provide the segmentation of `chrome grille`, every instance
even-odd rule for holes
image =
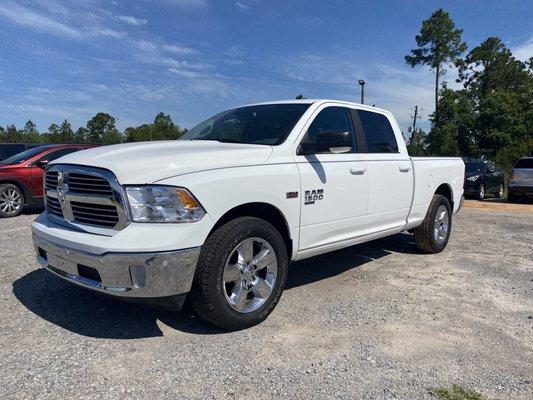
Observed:
[[[109,171],[97,168],[62,165],[54,165],[45,172],[46,207],[48,214],[54,218],[59,218],[72,224],[119,230],[127,225],[126,213],[123,206],[122,191],[114,175]]]
[[[96,204],[90,204],[72,201],[71,204],[74,220],[83,223],[93,224],[97,223],[102,226],[113,227],[119,222],[119,220],[116,207],[112,206]]]
[[[106,179],[99,177],[78,173],[70,173],[68,181],[69,191],[77,193],[91,194],[106,195],[111,196],[113,193],[112,189],[109,183]]]
[[[45,188],[48,189],[56,190],[57,188],[58,175],[58,171],[47,171],[45,175]]]
[[[51,196],[46,196],[46,200],[48,211],[48,212],[60,217],[62,217],[63,216],[61,206],[57,198],[49,197]]]

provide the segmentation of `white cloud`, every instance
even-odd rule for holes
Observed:
[[[237,1],[236,3],[235,1],[235,6],[239,9],[243,11],[249,10],[251,8],[250,6],[243,3],[239,1]]]
[[[61,36],[77,39],[81,38],[84,36],[81,32],[66,25],[56,21],[50,18],[34,12],[24,7],[18,5],[10,1],[0,3],[0,15],[2,15],[8,19],[13,23],[30,28]]]
[[[135,26],[139,26],[146,25],[148,21],[147,19],[143,19],[137,18],[133,16],[117,15],[116,19],[127,24]]]
[[[184,54],[182,55],[189,54],[193,54],[197,53],[197,51],[191,48],[184,46],[183,46],[176,44],[164,44],[163,46],[162,44],[162,49],[168,52],[174,53],[177,54]]]
[[[147,40],[141,39],[142,40],[137,40],[132,42],[134,46],[138,48],[140,50],[145,51],[143,52],[153,53],[157,52],[158,48],[156,44],[152,42]]]
[[[514,57],[522,61],[528,61],[530,57],[533,57],[533,38],[532,36],[529,40],[517,46],[511,48],[512,54],[513,52]]]
[[[207,0],[166,0],[165,2],[169,4],[173,5],[186,9],[192,9],[201,8],[207,5]]]
[[[117,39],[122,38],[127,35],[123,32],[116,31],[112,29],[106,28],[97,28],[99,27],[91,29],[90,34],[92,36],[100,36],[116,38]]]

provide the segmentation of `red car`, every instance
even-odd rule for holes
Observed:
[[[37,206],[43,204],[43,171],[49,162],[65,155],[88,148],[95,147],[95,145],[81,144],[61,144],[57,145],[45,145],[29,149],[5,159],[0,162],[0,218],[16,216],[21,212],[24,206]]]

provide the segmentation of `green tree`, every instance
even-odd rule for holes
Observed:
[[[514,58],[511,52],[499,38],[495,37],[490,37],[478,46],[472,49],[467,55],[464,60],[459,60],[457,64],[459,68],[457,81],[461,83],[476,96],[481,97],[486,95],[495,90],[505,90],[519,92],[527,89],[531,82],[531,65],[521,61]]]
[[[84,143],[88,140],[86,140],[87,136],[87,132],[86,128],[82,127],[79,127],[74,134],[74,143]]]
[[[92,119],[88,121],[86,125],[87,133],[87,141],[91,143],[104,144],[113,144],[122,142],[122,138],[120,133],[115,126],[116,122],[115,118],[106,113],[99,112]]]
[[[1,126],[0,127],[0,143],[2,143],[6,142],[6,133],[5,129]]]
[[[23,136],[21,131],[17,129],[15,125],[9,125],[6,127],[5,134],[5,141],[8,143],[12,143],[23,142]]]
[[[179,138],[184,132],[178,125],[174,124],[170,115],[159,112],[155,118],[153,124],[145,124],[135,127],[128,127],[125,131],[125,140],[128,142],[147,141],[154,140],[173,140]]]
[[[74,132],[71,126],[70,122],[69,122],[65,119],[59,128],[59,132],[62,144],[63,143],[73,143],[74,141]]]
[[[60,128],[57,124],[53,123],[48,127],[48,132],[46,136],[46,141],[50,143],[61,143],[61,133]]]
[[[408,149],[409,155],[414,156],[422,156],[427,155],[427,149],[428,143],[427,134],[423,129],[417,128],[411,132],[411,135],[409,139],[406,144]]]
[[[30,120],[28,120],[25,125],[22,132],[23,136],[23,141],[25,142],[32,143],[36,143],[40,141],[40,135],[36,127],[35,123],[34,123]]]
[[[430,154],[453,156],[475,156],[479,155],[479,150],[477,145],[474,131],[475,121],[475,106],[467,90],[455,91],[444,87],[440,92],[440,100],[437,111],[432,118],[432,129],[428,136],[428,150]],[[435,119],[435,114],[439,114],[439,120]]]
[[[405,56],[405,62],[413,67],[420,65],[427,65],[435,71],[435,107],[436,113],[438,108],[439,80],[446,72],[445,67],[455,62],[461,54],[468,48],[461,38],[462,30],[456,28],[454,23],[447,12],[442,9],[438,9],[426,20],[423,21],[419,34],[415,37],[417,48],[411,50],[411,55]]]

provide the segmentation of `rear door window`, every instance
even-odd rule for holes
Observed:
[[[363,110],[356,110],[362,126],[368,153],[398,153],[399,151],[395,135],[391,125],[388,119],[385,115],[374,112],[371,112]]]

